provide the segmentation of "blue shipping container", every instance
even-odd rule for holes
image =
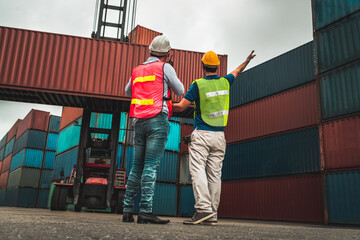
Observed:
[[[40,184],[40,188],[50,188],[52,174],[52,170],[47,170],[43,169],[41,172]]]
[[[32,208],[35,207],[36,197],[37,193],[37,189],[35,188],[13,188],[7,190],[5,198],[5,206],[18,207],[28,207]]]
[[[53,115],[50,115],[49,125],[48,132],[53,132],[58,133],[60,129],[60,125],[61,117]]]
[[[223,180],[243,179],[252,178],[258,178],[274,176],[289,175],[316,172],[320,172],[320,157],[319,138],[318,127],[273,136],[256,140],[229,145],[227,146],[225,158],[223,163],[222,176]]]
[[[5,206],[5,199],[6,189],[0,189],[0,206]]]
[[[25,148],[45,149],[46,143],[46,132],[37,130],[28,130],[23,134],[16,140],[14,144],[13,155],[18,153],[20,151]]]
[[[4,158],[11,154],[13,151],[15,141],[15,137],[14,137],[6,144]]]
[[[182,185],[180,188],[180,204],[179,208],[180,216],[184,217],[191,216],[194,214],[195,210],[194,205],[195,205],[195,201],[193,191],[192,185]]]
[[[28,167],[41,168],[43,159],[43,150],[33,149],[25,148],[27,149],[24,149],[14,156],[13,156],[10,168],[10,172],[14,171],[16,169],[23,166]]]
[[[7,136],[9,134],[6,133],[4,137],[3,135],[3,137],[0,141],[0,149],[6,146]]]
[[[90,127],[98,128],[111,129],[112,121],[112,114],[98,113],[92,112],[94,113],[91,113]],[[127,114],[128,113],[122,112],[120,117],[120,129],[126,129],[127,118]],[[120,130],[119,133],[119,137],[118,141],[124,143],[126,134],[126,130]],[[92,137],[100,138],[103,139],[107,139],[108,135],[106,134],[93,134]]]
[[[169,124],[170,128],[167,142],[165,148],[167,150],[175,151],[179,152],[180,150],[180,143],[181,137],[180,124],[178,123],[173,122],[169,121]]]
[[[38,197],[36,205],[37,208],[47,208],[48,199],[49,195],[49,189],[39,189],[38,193]]]
[[[75,147],[79,144],[81,127],[76,125],[74,123],[64,129],[59,133],[57,149],[57,154],[59,154],[68,150],[71,148]],[[78,124],[81,125],[81,120],[80,121],[79,119]]]
[[[329,223],[346,224],[360,224],[360,182],[360,171],[350,171],[348,172],[341,172],[329,174],[326,175],[326,188],[327,204],[329,220]]]
[[[121,168],[122,162],[122,156],[121,158],[122,154],[122,145],[118,144],[117,154],[116,165],[117,163],[117,168]]]
[[[174,216],[176,215],[177,203],[177,197],[176,184],[157,183],[155,189],[153,205],[153,213],[157,215],[161,215]]]
[[[47,150],[52,150],[56,151],[58,138],[58,134],[56,133],[48,133],[46,147]]]
[[[52,178],[52,180],[57,180],[61,179],[60,174],[60,173],[63,168],[64,172],[64,177],[66,178],[70,177],[72,170],[77,161],[78,149],[79,148],[76,148],[69,151],[63,153],[56,156],[54,168]]]
[[[55,156],[55,152],[51,151],[46,151],[45,154],[44,158],[43,165],[42,167],[46,169],[52,169],[54,168]]]

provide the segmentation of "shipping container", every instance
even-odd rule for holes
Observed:
[[[48,170],[42,169],[41,173],[40,182],[39,188],[43,188],[42,189],[46,188],[46,189],[50,188],[52,174],[52,170]]]
[[[318,106],[316,84],[312,83],[295,89],[294,89],[266,98],[257,101],[252,103],[231,109],[229,115],[228,124],[225,132],[227,143],[232,143],[267,135],[292,130],[318,124]]]
[[[181,185],[180,188],[180,196],[179,211],[179,215],[182,217],[189,217],[193,215],[195,211],[194,204],[195,206],[195,202],[194,195],[192,185]]]
[[[62,114],[61,118],[59,131],[63,130],[63,129],[71,124],[73,124],[73,122],[81,118],[83,114],[83,108],[68,107],[64,106],[62,110]]]
[[[323,199],[322,178],[320,173],[315,175],[295,176],[280,178],[223,182],[221,196],[220,205],[218,211],[218,216],[225,218],[260,219],[269,220],[294,221],[324,223],[324,208]]]
[[[15,142],[13,151],[13,155],[17,154],[20,151],[25,148],[30,148],[41,149],[41,150],[45,149],[46,143],[46,132],[42,131],[29,129],[20,136],[22,137],[17,138]]]
[[[153,213],[157,215],[176,216],[177,204],[177,188],[176,184],[156,183],[154,196],[153,205]]]
[[[177,182],[178,172],[178,162],[179,157],[178,153],[169,152],[165,151],[161,160],[160,159],[160,164],[157,175],[157,180],[160,181],[175,183]]]
[[[27,207],[31,208],[35,207],[36,198],[37,194],[37,189],[31,188],[16,187],[16,188],[6,190],[5,203],[6,206],[15,207]]]
[[[43,131],[47,131],[49,123],[49,119],[50,115],[49,112],[46,112],[32,109],[23,120],[19,123],[16,135],[16,139],[17,139],[24,133],[29,129],[33,129]]]
[[[14,145],[15,141],[15,137],[13,137],[6,145],[5,150],[4,157],[6,157],[13,152]]]
[[[123,164],[122,166],[123,162],[122,164],[123,156],[122,158],[123,154],[123,148],[121,144],[118,144],[117,154],[116,165],[117,163],[117,168],[122,168]]]
[[[315,80],[315,76],[313,50],[313,42],[310,42],[299,47],[279,56],[246,71],[245,71],[236,78],[234,83],[231,87],[230,92],[230,108],[242,105],[265,97],[303,84]]]
[[[255,140],[228,145],[226,149],[225,158],[223,162],[222,175],[223,180],[255,178],[260,178],[274,176],[290,175],[317,172],[321,171],[320,163],[319,134],[318,127],[267,137]]]
[[[192,183],[191,178],[191,176],[189,168],[189,154],[186,153],[181,155],[180,170],[180,183],[183,184],[190,184]]]
[[[4,147],[0,149],[0,162],[3,161],[5,153],[5,147]]]
[[[19,124],[22,120],[20,119],[18,119],[11,128],[8,132],[7,135],[7,139],[6,141],[7,143],[13,139],[13,137],[15,137],[17,133],[17,129]]]
[[[53,173],[52,178],[52,180],[61,180],[60,173],[63,168],[64,172],[64,178],[66,178],[70,177],[73,168],[77,161],[78,152],[78,148],[75,148],[70,150],[56,156]]]
[[[129,33],[128,38],[129,36],[129,43],[134,44],[147,45],[147,46],[151,44],[152,40],[157,36],[162,35],[162,33],[155,31],[139,25],[138,25]]]
[[[191,134],[193,131],[193,125],[183,124],[181,126],[181,138],[186,136],[192,135]],[[188,152],[188,145],[184,143],[185,142],[181,139],[180,150],[181,153]]]
[[[9,171],[5,171],[7,172],[1,173],[0,178],[0,189],[6,189],[8,179],[9,173]]]
[[[0,171],[1,173],[1,169],[2,167],[3,161],[0,161]]]
[[[11,154],[5,158],[4,159],[2,163],[1,174],[5,173],[5,172],[10,170],[11,163],[12,159],[12,154]]]
[[[11,163],[10,172],[11,172],[18,168],[23,167],[41,168],[42,166],[44,151],[42,150],[27,148],[25,148],[17,154],[13,155]]]
[[[8,133],[6,133],[0,141],[0,149],[4,148],[7,142],[7,137]]]
[[[312,0],[313,20],[315,23],[315,30],[318,30],[326,26],[347,16],[355,12],[360,10],[360,1],[358,0]]]
[[[41,170],[37,168],[33,168],[21,167],[23,168],[19,168],[12,172],[10,172],[7,183],[7,189],[9,189],[15,187],[28,187],[37,188],[39,185],[40,176]]]
[[[46,146],[46,150],[52,150],[56,151],[57,147],[58,135],[60,134],[56,133],[48,133],[47,137]]]
[[[36,207],[39,208],[47,208],[48,199],[49,195],[49,189],[39,189],[38,192]]]
[[[44,159],[43,163],[42,168],[47,169],[52,169],[54,168],[55,156],[56,153],[52,151],[45,151]]]
[[[50,209],[51,205],[51,198],[53,193],[54,187],[55,189],[55,184],[53,183],[51,183],[49,191],[49,195],[47,204],[47,208]]]
[[[319,74],[323,73],[330,70],[356,60],[360,58],[360,33],[359,29],[360,21],[360,11],[356,14],[348,17],[322,30],[315,33],[315,37],[317,54],[317,61]]]
[[[328,218],[328,223],[345,224],[360,224],[360,187],[359,189],[360,181],[360,171],[350,171],[348,172],[340,172],[328,174],[326,176],[326,190]]]
[[[342,67],[324,76],[320,77],[321,104],[322,106],[322,119],[329,119],[340,116],[344,115],[355,114],[360,112],[360,86],[359,82],[360,76],[360,62],[343,67]]]
[[[0,189],[0,206],[4,206],[5,204],[5,199],[6,189]]]
[[[81,127],[81,120],[79,120],[78,123],[73,123],[61,131],[60,131],[58,139],[57,150],[57,154],[59,154],[77,146],[79,144]]]
[[[180,125],[179,123],[174,123],[176,122],[169,121],[169,126],[170,128],[168,137],[167,142],[165,148],[167,150],[175,151],[179,152],[180,150],[180,142],[181,138]]]
[[[333,169],[352,168],[356,167],[360,167],[360,115],[351,117],[338,120],[326,123],[322,125],[323,139],[323,150],[325,165],[325,170]]]
[[[60,127],[61,117],[53,115],[50,115],[49,119],[49,123],[48,132],[58,133],[60,131]]]
[[[127,43],[63,35],[4,27],[0,27],[0,86],[9,94],[0,94],[3,100],[8,100],[16,94],[17,100],[76,107],[82,107],[87,105],[96,106],[97,101],[104,103],[101,107],[107,107],[111,110],[111,106],[107,106],[105,99],[122,101],[121,106],[128,104],[129,98],[125,94],[124,89],[131,75],[132,69],[145,61],[149,56],[148,46],[131,44]],[[180,80],[184,83],[185,89],[189,89],[192,81],[203,76],[201,61],[203,53],[173,49],[169,52],[173,57],[174,67]],[[226,75],[227,69],[227,55],[219,55],[220,61],[219,75]],[[176,103],[182,99],[178,96],[174,96],[173,99]],[[93,101],[85,101],[86,97],[93,97]],[[25,90],[27,94],[18,94]],[[28,99],[30,94],[32,98]]]

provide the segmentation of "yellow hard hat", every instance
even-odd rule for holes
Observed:
[[[211,66],[215,67],[213,66],[218,66],[220,63],[219,59],[216,53],[212,51],[207,51],[209,52],[206,52],[203,56],[201,60],[204,64],[211,67]]]

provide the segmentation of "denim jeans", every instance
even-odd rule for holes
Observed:
[[[158,115],[149,119],[138,119],[135,124],[134,151],[134,158],[132,168],[128,178],[127,188],[126,190],[124,202],[124,212],[133,212],[135,197],[141,184],[142,195],[141,193],[140,212],[144,212],[148,213],[152,212],[153,198],[158,170],[160,163],[160,161],[163,155],[169,132],[169,123],[167,114],[161,113]]]

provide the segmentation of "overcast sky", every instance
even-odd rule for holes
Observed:
[[[136,20],[136,24],[161,32],[168,37],[173,48],[204,52],[212,50],[220,54],[228,54],[228,73],[244,61],[251,50],[255,50],[256,58],[248,65],[248,69],[293,49],[312,40],[312,27],[311,0],[180,0],[138,0]],[[93,27],[95,4],[96,0],[0,0],[0,25],[5,26],[87,37],[90,37]],[[55,115],[61,115],[61,107],[0,101],[0,139],[2,138],[18,118],[24,118],[31,108],[48,111]],[[120,0],[109,0],[109,3],[115,3]]]

